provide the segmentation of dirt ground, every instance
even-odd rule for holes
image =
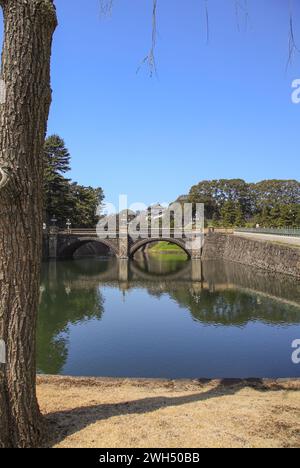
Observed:
[[[46,417],[49,439],[45,445],[60,448],[82,447],[105,448],[177,448],[228,447],[300,447],[300,381],[171,381],[115,379],[82,379],[62,377],[38,377],[38,397],[42,412]]]

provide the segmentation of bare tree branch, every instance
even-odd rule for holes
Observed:
[[[295,39],[294,28],[294,24],[292,6],[291,1],[290,3],[290,7],[289,28],[289,49],[287,65],[286,69],[292,64],[294,56],[296,53],[300,53],[300,50],[297,44]]]
[[[100,11],[101,15],[106,16],[110,15],[111,14],[114,0],[100,0]]]
[[[208,45],[210,38],[209,18],[208,1],[209,0],[204,0],[205,11],[206,25],[206,41]]]
[[[138,66],[137,73],[138,73],[143,65],[145,64],[149,67],[150,77],[153,77],[154,74],[157,74],[157,69],[156,64],[155,53],[157,37],[157,8],[158,0],[153,0],[152,19],[152,36],[151,47],[148,54],[146,56],[143,60],[139,67]]]
[[[156,59],[155,55],[157,40],[157,12],[158,0],[153,0],[152,15],[152,34],[150,50],[141,63],[137,70],[137,74],[145,63],[149,67],[150,77],[157,73]],[[287,68],[291,65],[295,54],[300,53],[300,49],[296,42],[294,30],[294,17],[292,9],[292,0],[289,0],[290,5],[289,28],[289,50],[288,55]],[[238,31],[241,31],[241,24],[240,20],[242,14],[244,17],[245,28],[247,31],[250,18],[248,0],[233,0],[234,4]],[[106,16],[110,14],[113,6],[114,0],[99,0],[100,2],[101,14]],[[209,0],[203,0],[205,10],[206,32],[206,42],[209,43],[210,39],[210,30],[209,11],[208,4]],[[0,5],[6,2],[8,0],[0,0]]]
[[[241,14],[244,16],[245,26],[246,31],[248,27],[249,17],[248,0],[234,0],[235,6],[235,11],[237,23],[238,32],[239,31],[241,30],[240,19]]]

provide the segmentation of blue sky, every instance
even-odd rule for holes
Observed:
[[[151,0],[116,0],[111,17],[103,20],[99,13],[99,0],[56,0],[59,23],[54,40],[52,67],[53,102],[50,115],[48,133],[59,133],[64,138],[72,156],[72,178],[83,184],[103,187],[108,201],[115,201],[120,193],[128,194],[130,203],[137,201],[148,203],[171,201],[202,179],[239,177],[252,181],[268,178],[299,178],[300,169],[299,146],[300,105],[291,104],[291,81],[300,77],[300,58],[286,71],[288,52],[288,30],[289,24],[287,0],[248,0],[250,21],[246,32],[241,14],[241,32],[238,31],[233,0],[209,0],[210,41],[207,46],[203,0],[158,0],[158,38],[156,54],[159,77],[150,78],[146,67],[136,74],[137,68],[149,49],[151,38]],[[300,6],[294,0],[296,20],[300,14]],[[300,27],[295,31],[300,44]]]

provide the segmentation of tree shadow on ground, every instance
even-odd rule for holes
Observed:
[[[50,440],[48,439],[45,445],[49,447],[60,443],[67,437],[76,433],[97,422],[121,415],[140,414],[150,413],[166,407],[178,406],[196,402],[203,402],[223,395],[228,396],[234,395],[241,390],[245,388],[252,388],[259,392],[278,391],[299,391],[299,386],[294,388],[277,381],[264,381],[260,379],[236,380],[225,379],[220,381],[204,380],[197,381],[199,388],[203,389],[207,386],[217,384],[205,391],[189,395],[174,397],[161,396],[147,398],[114,404],[103,404],[79,407],[64,411],[52,413],[46,416],[46,421],[49,426]],[[188,391],[189,389],[179,387],[178,391]],[[166,386],[164,390],[169,389]]]

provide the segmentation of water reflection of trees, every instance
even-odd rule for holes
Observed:
[[[62,264],[55,264],[45,264],[43,270],[43,279],[41,287],[41,295],[37,334],[37,364],[38,372],[49,374],[55,374],[59,373],[66,362],[68,354],[68,335],[70,325],[79,323],[83,323],[92,319],[101,319],[104,308],[102,295],[98,287],[86,287],[83,295],[82,288],[75,288],[72,280],[76,279],[76,268],[64,268]],[[55,268],[55,273],[51,268]]]
[[[166,295],[180,306],[191,313],[193,319],[202,323],[226,326],[243,326],[249,322],[258,321],[284,325],[300,323],[300,282],[289,276],[271,274],[265,271],[254,269],[237,264],[218,262],[206,262],[201,265],[190,262],[180,262],[176,271],[173,260],[168,271],[166,259],[164,262],[164,274],[156,275],[152,259],[152,267],[144,270],[142,265],[131,263],[127,266],[115,260],[101,261],[87,260],[51,263],[44,264],[37,338],[38,352],[38,372],[55,374],[61,371],[68,358],[68,335],[70,325],[101,318],[104,312],[104,302],[101,292],[101,287],[107,285],[127,291],[134,288],[145,289],[150,296],[160,297]]]
[[[146,286],[149,294],[159,297],[167,293],[171,299],[177,302],[180,306],[188,309],[195,320],[212,324],[241,326],[256,320],[283,325],[300,323],[300,282],[289,276],[273,274],[267,271],[252,268],[235,263],[211,261],[202,263],[201,281],[193,281],[192,265],[190,261],[190,279],[184,283],[180,281],[179,275],[176,282],[153,283]],[[184,273],[186,278],[187,272],[185,268]]]
[[[192,290],[181,289],[169,293],[170,297],[177,302],[180,306],[188,309],[191,313],[194,319],[203,323],[227,326],[242,326],[250,322],[257,321],[263,321],[268,323],[285,325],[290,324],[300,323],[300,306],[293,305],[253,293],[241,291],[237,289],[231,289],[213,292],[206,289],[196,293]]]

